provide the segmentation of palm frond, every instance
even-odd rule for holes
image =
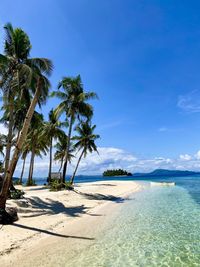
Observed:
[[[28,59],[27,62],[32,67],[38,68],[42,74],[43,73],[45,75],[50,76],[52,72],[53,68],[53,64],[52,61],[46,58],[30,58],[32,59]]]

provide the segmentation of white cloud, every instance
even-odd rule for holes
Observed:
[[[199,90],[195,90],[189,93],[184,95],[180,95],[178,98],[177,105],[178,107],[186,112],[191,113],[195,113],[200,112],[200,92]]]
[[[182,154],[179,156],[180,160],[187,161],[191,160],[192,158],[193,157],[188,154]],[[199,155],[200,157],[200,154]]]
[[[90,154],[84,159],[82,161],[80,165],[79,173],[83,172],[86,173],[90,174],[94,173],[98,174],[102,173],[105,169],[112,168],[123,168],[123,167],[128,165],[133,162],[137,161],[137,158],[131,154],[121,149],[109,147],[100,147],[99,149],[98,147],[99,154],[96,153]],[[73,164],[75,162],[72,162],[72,166]]]
[[[195,158],[199,160],[200,160],[200,149],[199,151],[197,151],[196,155],[195,153]]]
[[[99,154],[96,153],[88,154],[88,156],[82,160],[79,167],[78,174],[89,175],[102,174],[104,170],[108,169],[117,168],[123,168],[129,171],[134,173],[139,172],[149,172],[155,169],[160,169],[189,170],[200,171],[200,150],[195,153],[194,155],[184,154],[179,155],[177,158],[159,157],[147,158],[138,157],[122,149],[111,147],[98,147]],[[49,156],[44,156],[43,159],[35,158],[34,177],[47,177],[49,164]],[[72,173],[77,162],[78,154],[69,167],[68,174]],[[19,176],[21,171],[22,165],[22,160],[20,159],[16,169],[15,176]],[[29,168],[30,156],[27,159],[25,171],[25,177],[27,177]],[[53,171],[58,171],[60,164],[59,162],[53,162]]]

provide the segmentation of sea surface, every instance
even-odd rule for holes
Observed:
[[[153,266],[186,267],[200,266],[200,176],[186,177],[166,178],[158,177],[147,179],[143,178],[138,180],[145,186],[144,190],[135,194],[121,206],[120,211],[117,217],[107,228],[104,233],[100,234],[94,243],[90,246],[82,250],[80,254],[69,262],[67,266],[110,267],[128,267],[134,266],[149,267]],[[164,187],[165,186],[155,187],[151,187],[149,181],[172,181],[176,183],[176,186]],[[96,176],[81,176],[75,181],[80,182],[88,182],[109,179]],[[109,177],[110,180],[131,180],[134,178],[118,177]]]

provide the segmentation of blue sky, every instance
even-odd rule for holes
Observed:
[[[108,154],[111,148],[118,150],[121,157],[118,164],[117,155],[112,155],[107,164],[103,161],[105,167],[125,166],[132,170],[148,170],[158,167],[162,167],[200,169],[200,163],[197,155],[200,148],[200,20],[199,12],[200,8],[200,1],[172,0],[159,0],[144,1],[128,0],[124,1],[112,0],[97,1],[87,0],[41,0],[15,0],[12,4],[6,0],[1,0],[0,21],[1,37],[3,33],[2,28],[6,22],[11,22],[14,27],[22,27],[30,37],[33,47],[31,56],[47,57],[53,60],[55,68],[51,80],[53,89],[63,75],[81,75],[86,90],[95,90],[99,96],[99,101],[94,101],[95,112],[94,121],[97,125],[97,131],[101,134],[101,139],[98,143],[99,147],[108,148],[103,153]],[[58,104],[58,100],[50,99],[42,111],[46,115],[50,109]],[[146,163],[138,166],[133,159],[132,165],[123,162],[125,155]],[[173,164],[169,165],[154,164],[158,158],[172,160]],[[184,163],[180,156],[186,154],[192,158],[185,157]],[[98,166],[93,173],[98,173],[102,169]],[[0,38],[0,49],[2,53],[3,42]]]

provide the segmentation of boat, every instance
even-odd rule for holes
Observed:
[[[175,182],[150,182],[150,185],[153,186],[175,186]]]

